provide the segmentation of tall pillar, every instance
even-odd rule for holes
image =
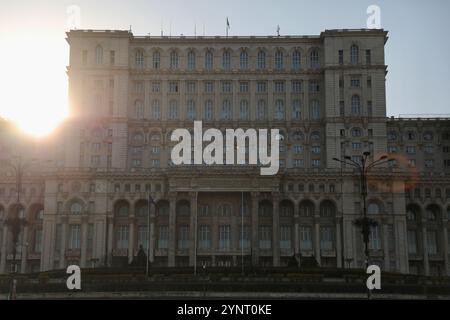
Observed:
[[[280,198],[278,194],[272,194],[273,216],[272,242],[273,260],[273,266],[279,266],[280,264],[280,236],[279,213],[279,198]]]
[[[197,213],[197,197],[198,193],[196,192],[190,192],[190,209],[191,213],[190,218],[190,228],[189,226],[190,239],[189,244],[190,242],[189,251],[189,265],[193,267],[196,263],[197,249]]]
[[[82,217],[81,234],[81,258],[80,265],[81,269],[86,267],[87,255],[87,243],[88,223],[88,219],[87,215]]]
[[[314,244],[315,252],[314,254],[318,265],[321,265],[321,260],[320,241],[320,224],[319,222],[320,212],[318,207],[315,208],[314,217]]]
[[[423,249],[423,254],[424,272],[427,277],[428,276],[430,275],[429,264],[428,254],[427,241],[427,236],[426,221],[424,220],[422,220],[422,232],[423,238],[422,236],[423,242],[422,241]]]
[[[257,192],[253,192],[251,193],[252,205],[252,214],[251,219],[252,223],[251,238],[252,236],[251,243],[252,263],[255,267],[258,263],[259,257],[259,244],[258,237],[259,221],[258,217],[259,193]]]
[[[59,265],[62,270],[65,266],[65,258],[67,239],[67,234],[68,222],[68,218],[63,216],[61,226],[62,224],[61,239],[61,243],[60,250],[61,248],[60,254]]]
[[[129,234],[128,253],[128,262],[131,263],[134,257],[134,252],[135,230],[135,226],[136,220],[133,212],[133,214],[130,220],[129,229]]]
[[[298,249],[300,248],[299,243],[299,204],[296,200],[294,203],[294,254],[297,255],[298,255],[300,250]]]
[[[175,265],[175,251],[176,245],[175,247],[176,235],[176,193],[171,193],[169,196],[169,238],[168,261],[168,266],[170,267],[174,267]]]
[[[150,228],[149,233],[147,236],[149,240],[149,246],[150,244],[149,251],[149,258],[150,264],[154,262],[155,251],[156,241],[155,226],[156,214],[156,210],[155,205],[150,205],[149,203],[150,207]]]
[[[28,250],[28,228],[29,230],[28,226],[25,226],[23,230],[23,238],[21,246],[22,246],[21,251],[21,265],[20,272],[22,273],[26,273],[27,258]]]
[[[108,243],[108,252],[106,253],[108,258],[107,260],[110,267],[112,264],[112,253],[114,249],[114,245],[113,241],[114,237],[114,222],[113,218],[109,218],[108,220],[107,218],[108,237],[107,241]]]
[[[7,243],[7,236],[8,230],[6,225],[4,225],[3,228],[2,239],[2,243],[0,255],[0,274],[3,273],[5,273],[7,250],[6,241]]]
[[[342,240],[341,227],[341,223],[340,223],[342,218],[341,217],[337,217],[336,220],[336,233],[335,231],[336,239],[336,254],[337,266],[338,268],[342,268]]]
[[[446,227],[447,221],[447,219],[444,223],[443,234],[443,250],[445,266],[445,274],[450,277],[450,273],[449,254],[448,235],[448,228]]]

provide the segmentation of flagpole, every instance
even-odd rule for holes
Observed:
[[[241,195],[241,260],[242,274],[244,274],[244,233],[244,192],[242,192]]]

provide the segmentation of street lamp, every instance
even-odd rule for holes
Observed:
[[[30,165],[34,163],[35,159],[32,159],[31,162],[22,162],[20,155],[17,159],[17,164],[7,161],[3,162],[4,166],[9,166],[14,169],[16,177],[16,181],[17,195],[14,213],[5,220],[5,224],[9,227],[12,235],[13,249],[12,272],[12,278],[10,295],[10,299],[15,299],[16,283],[15,278],[15,274],[17,271],[16,258],[17,250],[17,246],[19,239],[19,237],[22,227],[26,225],[27,223],[25,216],[25,209],[21,206],[20,201],[20,195],[22,187],[22,179],[25,168],[29,167]]]
[[[151,209],[150,205],[153,204],[155,207],[155,213],[156,215],[157,206],[154,200],[150,194],[149,192],[148,197],[148,206],[147,225],[147,248],[146,267],[146,277],[148,280],[149,274],[149,267],[150,247],[150,213],[151,213],[150,209]]]
[[[361,187],[361,195],[363,202],[363,217],[355,220],[354,223],[356,226],[361,227],[361,232],[362,232],[365,250],[364,249],[366,264],[366,271],[369,265],[369,242],[370,228],[377,225],[376,221],[367,217],[367,208],[366,203],[368,191],[367,184],[367,176],[371,169],[377,166],[379,166],[387,163],[391,160],[385,155],[381,156],[380,158],[369,163],[368,158],[370,156],[370,152],[364,152],[360,162],[355,161],[349,156],[345,156],[344,159],[333,158],[333,160],[342,163],[353,166],[358,169]],[[368,293],[369,300],[371,292],[369,288]]]

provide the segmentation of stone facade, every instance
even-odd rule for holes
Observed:
[[[384,45],[388,34],[382,30],[327,30],[316,36],[247,37],[136,37],[128,31],[74,30],[66,35],[70,46],[69,93],[72,118],[61,126],[53,137],[29,148],[4,139],[2,159],[7,161],[15,153],[38,158],[38,165],[30,166],[21,179],[23,188],[17,209],[17,178],[11,166],[2,166],[0,174],[0,273],[11,269],[11,235],[4,220],[22,209],[28,221],[20,237],[20,272],[57,269],[74,263],[84,267],[123,265],[131,261],[141,245],[146,249],[150,233],[150,259],[153,265],[164,266],[210,265],[227,266],[245,264],[283,266],[294,256],[314,256],[321,266],[356,268],[364,266],[363,244],[360,231],[352,222],[362,214],[359,178],[355,170],[331,159],[349,156],[357,162],[363,151],[371,151],[371,161],[388,152],[398,160],[371,171],[369,181],[368,211],[379,224],[371,233],[371,261],[389,272],[450,275],[448,230],[450,210],[450,119],[391,119],[386,117]],[[261,176],[258,166],[175,166],[170,162],[171,132],[177,128],[193,128],[193,120],[203,120],[203,128],[280,128],[280,172],[275,176]],[[148,211],[148,193],[155,201]]]

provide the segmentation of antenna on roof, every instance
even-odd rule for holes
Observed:
[[[161,27],[160,29],[161,33],[161,37],[163,37],[163,22],[161,19]]]
[[[280,37],[280,27],[281,26],[277,25],[277,36]]]
[[[132,30],[132,25],[130,25],[129,27],[129,31],[131,34]]]
[[[205,36],[205,23],[203,23],[203,36]]]

